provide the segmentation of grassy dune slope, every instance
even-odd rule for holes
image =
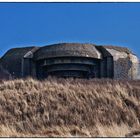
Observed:
[[[102,80],[90,80],[58,79],[50,78],[44,81],[39,81],[31,79],[22,80],[4,81],[0,82],[0,136],[10,136],[14,137],[16,136],[20,136],[27,137],[25,136],[60,137],[80,137],[78,136],[87,137],[120,137],[138,135],[140,134],[140,81],[124,81]]]

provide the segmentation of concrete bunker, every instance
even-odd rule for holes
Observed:
[[[138,58],[126,48],[121,47],[105,46],[100,46],[93,44],[68,43],[61,43],[59,44],[55,44],[41,47],[37,47],[33,46],[34,47],[15,48],[10,50],[1,58],[0,63],[13,77],[18,78],[26,77],[28,76],[40,79],[47,78],[50,74],[50,76],[63,77],[88,78],[110,78],[119,79],[123,78],[128,79],[137,77],[137,66],[133,63],[138,63]],[[124,66],[129,65],[127,70],[125,72],[126,72],[124,75]],[[123,59],[123,66],[121,62],[119,62]],[[131,72],[133,68],[133,69],[130,76],[130,70]]]

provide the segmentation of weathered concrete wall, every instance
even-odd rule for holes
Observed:
[[[113,56],[114,64],[114,79],[136,79],[138,71],[138,58],[134,55],[130,53],[122,52],[112,49],[107,49],[112,55]]]
[[[27,58],[23,58],[22,61],[22,77],[26,77],[31,76],[31,59]]]
[[[6,70],[0,65],[0,80],[5,80],[12,79],[12,78],[8,71]]]
[[[130,59],[132,63],[132,66],[129,72],[129,76],[132,75],[132,79],[140,79],[139,71],[140,69],[139,60],[137,56],[133,54],[129,54]]]
[[[95,46],[91,44],[87,44],[71,43],[60,43],[62,44],[57,44],[45,46],[40,48],[35,54],[35,59],[38,60],[49,58],[60,57],[89,57],[99,59],[101,59],[101,53],[97,50]]]
[[[27,47],[23,48],[15,48],[11,49],[8,51],[7,52],[1,59],[0,62],[4,69],[8,70],[8,71],[12,76],[14,78],[20,78],[22,77],[21,72],[22,74],[22,59],[25,54],[34,48],[35,47]]]
[[[34,60],[34,53],[40,48],[37,47],[35,47],[29,51],[23,56],[22,60],[22,64],[21,68],[22,66],[21,70],[22,68],[21,74],[22,72],[22,77],[26,77],[31,76],[35,78],[36,76],[36,64]]]
[[[107,63],[105,59],[102,59],[100,63],[100,78],[104,78],[107,77],[106,68],[107,70]]]
[[[111,56],[106,58],[106,64],[107,62],[106,66],[107,64],[106,69],[107,77],[109,78],[113,78],[114,71],[113,70],[113,66],[114,68],[113,63],[114,65],[113,61],[113,57]]]

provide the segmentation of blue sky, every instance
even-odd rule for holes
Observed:
[[[110,45],[116,45],[128,47],[136,54],[140,57],[140,3],[0,3],[0,57],[9,49],[13,47],[36,46],[41,46],[55,43],[70,42],[93,43],[97,44]]]

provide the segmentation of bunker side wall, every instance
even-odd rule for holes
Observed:
[[[123,52],[122,52],[112,49],[107,49],[112,55],[113,56],[114,64],[114,79],[135,79],[137,74],[137,69],[138,71],[137,66],[138,62],[136,58],[138,58],[133,55],[134,54]]]

